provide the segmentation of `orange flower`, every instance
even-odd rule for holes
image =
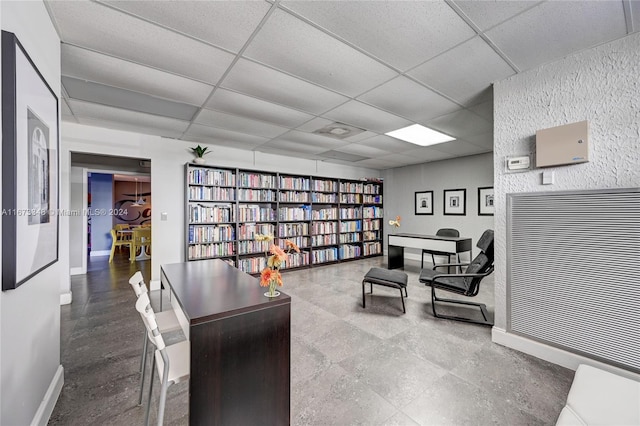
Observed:
[[[269,286],[270,282],[280,274],[275,270],[268,268],[264,268],[261,272],[260,286],[266,287]],[[281,283],[281,278],[280,281]]]
[[[270,253],[274,255],[280,263],[283,262],[287,261],[287,254],[278,246],[274,244],[273,243],[270,247]]]
[[[300,249],[298,245],[293,242],[289,240],[286,240],[285,242],[285,246],[286,246],[288,250],[293,250],[297,253],[300,253]]]
[[[401,220],[401,216],[397,215],[395,220],[398,222],[402,221]]]

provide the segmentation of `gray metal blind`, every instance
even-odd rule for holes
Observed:
[[[640,189],[625,189],[562,193],[514,194],[508,196],[508,253],[509,329],[513,331],[559,347],[624,366],[640,371]]]

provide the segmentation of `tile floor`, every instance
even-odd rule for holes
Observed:
[[[283,291],[292,296],[291,383],[291,424],[296,425],[533,425],[554,424],[565,402],[573,376],[572,371],[492,343],[489,327],[437,319],[432,317],[429,289],[418,283],[419,263],[408,261],[405,270],[409,276],[407,314],[403,314],[398,291],[374,285],[374,295],[367,294],[367,309],[362,308],[361,279],[371,266],[386,266],[386,258],[380,257],[285,273]],[[73,304],[62,307],[61,338],[62,363],[65,369],[65,385],[50,422],[57,425],[80,425],[93,424],[134,425],[143,423],[145,409],[137,405],[142,326],[134,307],[135,297],[128,284],[128,277],[139,267],[148,278],[150,265],[146,262],[116,261],[111,267],[103,260],[92,261],[89,274],[72,279]],[[187,425],[188,383],[170,387],[164,424]],[[475,299],[484,303],[493,311],[493,282],[491,276],[482,283],[480,293]],[[178,331],[170,340],[181,339]]]

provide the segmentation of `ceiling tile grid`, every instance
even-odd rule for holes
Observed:
[[[634,2],[608,1],[478,1],[460,0],[400,2],[351,1],[203,1],[117,1],[69,2],[45,0],[61,36],[63,89],[62,118],[66,120],[205,143],[344,164],[383,169],[492,151],[493,143],[493,109],[492,82],[640,29],[640,7]],[[429,147],[419,147],[383,134],[416,122],[458,138],[453,141]],[[342,139],[312,133],[339,122],[364,130]]]

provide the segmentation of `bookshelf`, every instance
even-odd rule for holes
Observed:
[[[248,273],[257,274],[266,266],[265,253],[272,242],[255,242],[255,234],[273,235],[284,250],[284,240],[290,240],[300,247],[301,253],[291,252],[283,270],[306,267],[382,255],[383,216],[382,181],[357,180],[288,174],[264,171],[229,168],[188,163],[185,167],[186,179],[186,261],[220,258]]]

